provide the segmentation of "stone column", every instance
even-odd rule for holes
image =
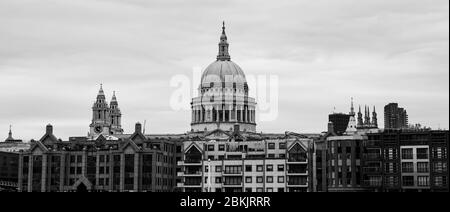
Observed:
[[[65,152],[61,154],[60,159],[60,177],[59,181],[60,181],[59,191],[62,192],[64,191],[64,187],[65,183],[64,180],[66,165],[65,167],[66,162],[67,152],[66,154]]]
[[[125,157],[123,153],[122,153],[120,157],[120,191],[123,192],[124,190],[124,186],[125,170]]]
[[[152,185],[151,183],[152,188],[152,192],[155,192],[156,190],[156,179],[157,173],[156,175],[157,169],[157,153],[153,153],[152,156],[152,174],[151,172],[152,176],[151,175],[152,179]]]
[[[48,158],[46,154],[43,154],[42,157],[42,166],[41,183],[41,192],[45,192],[46,191],[47,173],[47,166],[48,166],[47,162],[47,158]]]
[[[203,120],[204,118],[203,119],[204,115],[203,110],[201,106],[200,107],[200,120],[198,121],[203,122],[205,121]]]
[[[134,156],[134,185],[133,190],[137,192],[139,191],[139,182],[140,174],[139,169],[140,165],[139,161],[140,155],[139,153],[135,153]]]
[[[18,191],[21,192],[22,190],[23,174],[23,153],[20,153],[19,156],[18,177]]]
[[[216,122],[219,122],[220,118],[219,108],[216,106],[215,105],[216,111]]]
[[[100,156],[97,151],[96,156],[96,173],[95,175],[96,185],[100,186],[104,186],[105,183],[105,181],[103,185],[99,185],[99,177],[100,179],[99,174],[100,176],[99,170],[100,166],[100,162],[99,158]],[[106,157],[104,154],[103,156],[105,159],[106,161]],[[104,171],[106,171],[105,169]]]
[[[32,187],[33,171],[32,173],[33,167],[33,157],[30,153],[29,157],[29,161],[28,178],[28,189],[27,187],[28,192],[32,192]]]

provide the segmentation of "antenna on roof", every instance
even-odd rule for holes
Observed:
[[[144,120],[144,124],[143,133],[145,135],[146,124],[146,120]]]

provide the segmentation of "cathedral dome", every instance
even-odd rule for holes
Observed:
[[[244,73],[242,69],[235,63],[231,61],[225,60],[224,61],[218,60],[209,65],[205,70],[202,75],[201,82],[202,85],[209,85],[212,83],[222,83],[226,82],[226,84],[233,83],[239,84],[241,85],[246,84],[246,78]]]

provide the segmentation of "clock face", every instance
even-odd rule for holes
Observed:
[[[95,126],[94,130],[96,134],[97,133],[101,133],[102,131],[102,127],[100,126]]]

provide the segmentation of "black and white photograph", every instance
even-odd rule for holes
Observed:
[[[264,208],[277,206],[271,197],[275,193],[320,192],[334,193],[413,192],[449,192],[449,0],[117,0],[0,0],[0,193],[41,192],[57,193],[94,192],[175,193],[181,197],[174,201],[177,207],[204,208],[211,209],[217,207]],[[212,193],[204,199],[194,199],[204,193]],[[217,195],[226,195],[223,199],[213,198]]]

